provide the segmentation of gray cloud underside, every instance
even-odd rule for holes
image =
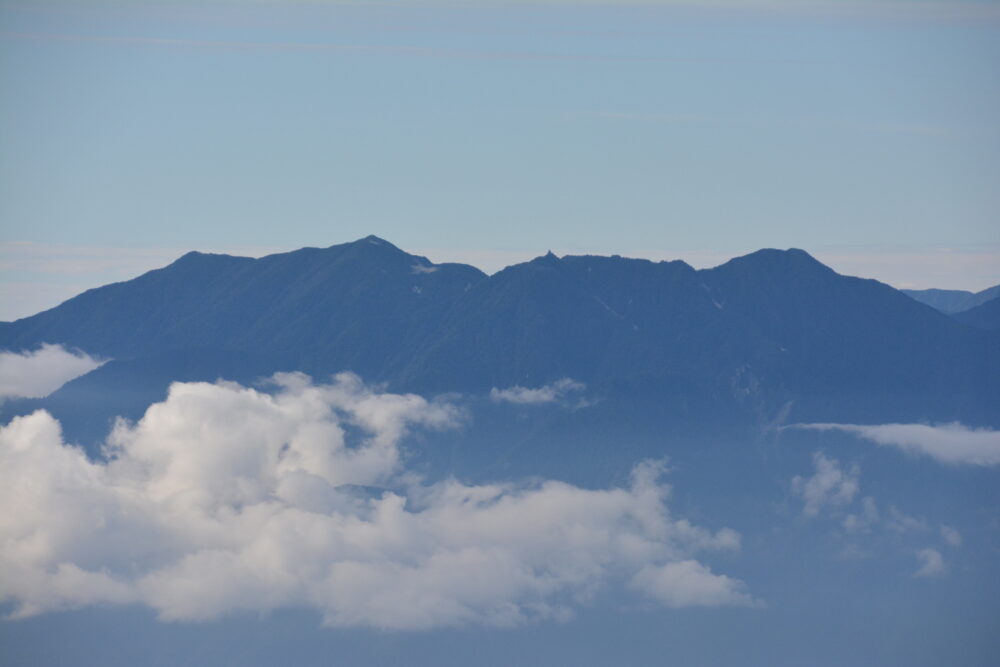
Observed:
[[[135,425],[119,421],[108,441],[108,462],[93,462],[62,440],[58,422],[42,410],[0,429],[0,598],[18,617],[95,604],[144,604],[167,620],[210,620],[235,611],[308,606],[321,612],[325,625],[415,629],[472,624],[509,625],[569,615],[604,587],[623,587],[667,606],[754,605],[742,582],[714,572],[694,558],[702,551],[739,549],[739,535],[728,529],[711,532],[672,515],[667,504],[669,488],[659,481],[663,466],[649,461],[635,467],[629,487],[590,491],[559,482],[468,486],[454,480],[423,484],[402,466],[399,446],[412,428],[451,428],[460,418],[453,406],[415,396],[376,393],[351,374],[338,375],[332,384],[317,385],[301,374],[279,374],[270,393],[227,383],[179,383]]]

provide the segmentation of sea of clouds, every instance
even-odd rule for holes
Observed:
[[[327,625],[415,629],[472,624],[511,625],[543,619],[563,619],[607,589],[629,591],[638,598],[668,606],[756,605],[742,581],[711,571],[702,554],[739,550],[739,535],[728,529],[709,531],[671,514],[663,463],[647,461],[635,466],[628,487],[590,490],[555,481],[469,485],[453,479],[428,483],[406,467],[405,443],[414,429],[447,429],[461,424],[462,412],[447,402],[380,392],[347,373],[324,385],[296,373],[275,375],[266,386],[251,388],[231,383],[175,383],[164,402],[152,405],[138,423],[119,421],[107,440],[105,460],[95,461],[63,440],[58,421],[42,410],[0,427],[0,608],[13,618],[97,604],[137,604],[152,607],[165,620],[208,620],[239,611],[262,613],[279,608],[313,608]]]

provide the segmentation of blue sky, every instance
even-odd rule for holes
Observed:
[[[700,267],[761,247],[802,247],[843,272],[875,277],[899,286],[980,289],[1000,282],[1000,38],[1000,13],[994,3],[886,2],[704,3],[498,2],[487,3],[3,3],[0,17],[0,281],[4,286],[3,319],[28,315],[84,289],[162,265],[190,248],[250,253],[341,243],[373,233],[434,259],[468,261],[489,270],[545,252],[621,254],[687,260]]]

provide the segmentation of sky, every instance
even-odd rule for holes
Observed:
[[[801,247],[841,272],[877,278],[899,287],[979,290],[1000,282],[1000,8],[996,3],[891,2],[529,2],[515,1],[427,3],[413,2],[0,3],[0,319],[22,318],[82,291],[163,265],[191,249],[253,255],[347,242],[373,233],[435,261],[466,261],[490,272],[546,252],[620,254],[711,266],[762,247]]]

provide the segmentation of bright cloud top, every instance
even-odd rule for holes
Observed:
[[[800,424],[790,427],[815,430],[837,430],[850,433],[881,445],[894,446],[909,453],[929,456],[942,463],[991,466],[1000,464],[1000,432],[987,429],[973,429],[957,423],[932,426],[921,424],[893,424],[875,425],[821,424]]]
[[[567,395],[583,391],[587,386],[569,378],[563,378],[550,384],[535,388],[516,386],[503,389],[492,388],[490,392],[491,400],[498,403],[503,402],[522,405],[530,405],[562,402]],[[582,400],[578,407],[584,407],[587,403]]]
[[[90,462],[81,451],[62,442],[59,423],[42,410],[0,428],[0,598],[18,617],[93,604],[144,603],[166,620],[203,620],[242,610],[263,611],[285,607],[311,607],[321,612],[326,625],[413,629],[469,624],[510,625],[538,619],[563,618],[606,585],[623,585],[668,606],[753,605],[741,582],[713,572],[692,557],[703,550],[737,550],[740,537],[728,528],[713,533],[671,516],[659,465],[648,462],[635,467],[629,488],[586,490],[558,482],[468,486],[453,480],[423,485],[402,467],[400,444],[412,427],[449,428],[460,418],[454,407],[415,396],[376,393],[351,374],[341,374],[330,385],[317,385],[301,374],[278,374],[271,394],[229,383],[179,383],[136,424],[120,422],[109,438],[108,462]]]
[[[104,362],[81,352],[70,352],[59,345],[43,344],[40,348],[34,351],[19,353],[0,350],[0,400],[13,397],[36,398],[47,396],[68,381],[100,366]]]

